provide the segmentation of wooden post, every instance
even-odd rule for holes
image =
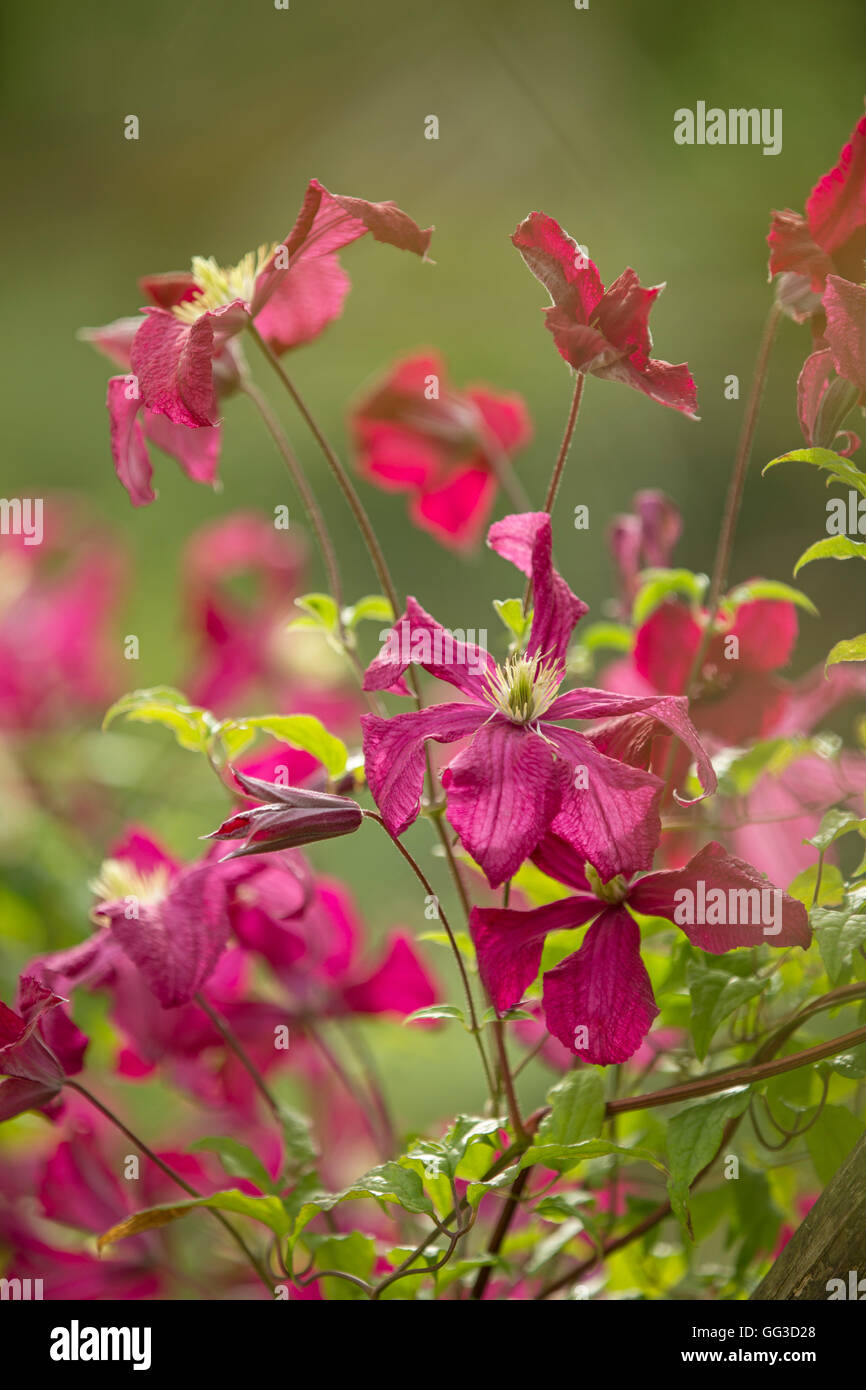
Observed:
[[[848,1296],[866,1300],[866,1138],[864,1134],[783,1250],[768,1273],[751,1296],[753,1300],[823,1301],[829,1299],[828,1282],[832,1279],[842,1280]],[[861,1291],[856,1288],[861,1278],[864,1282]],[[855,1271],[855,1278],[850,1280],[850,1271]]]

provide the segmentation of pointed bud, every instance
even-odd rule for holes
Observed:
[[[245,843],[226,857],[231,858],[292,848],[354,832],[360,826],[363,816],[360,806],[350,799],[322,792],[271,783],[233,771],[235,779],[249,797],[263,803],[234,814],[206,839],[242,839]]]

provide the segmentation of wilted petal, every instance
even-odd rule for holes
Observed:
[[[736,947],[762,945],[809,947],[811,939],[808,915],[804,905],[776,888],[751,865],[730,855],[718,842],[710,842],[680,870],[661,871],[647,875],[632,886],[628,900],[636,911],[649,915],[666,917],[681,928],[693,945],[709,953],[720,954]],[[706,901],[712,890],[721,890],[725,903],[717,907]],[[689,914],[692,918],[720,915],[720,922],[687,921]]]
[[[554,219],[540,212],[533,212],[518,226],[511,239],[533,275],[545,286],[553,302],[586,323],[602,297],[603,287],[596,267],[575,241],[565,233]]]
[[[496,716],[478,730],[471,743],[454,758],[441,777],[448,796],[447,815],[463,844],[484,871],[493,888],[500,885],[515,873],[525,859],[532,853],[560,806],[564,776],[549,744],[536,733]]]
[[[623,907],[610,907],[590,927],[579,950],[544,976],[543,1005],[548,1028],[563,1044],[587,1062],[598,1065],[618,1064],[627,1060],[636,1052],[658,1013],[650,979],[640,955],[640,934],[637,924]]]
[[[143,403],[136,397],[129,398],[129,381],[123,377],[113,377],[108,382],[106,405],[109,413],[111,449],[117,475],[136,507],[155,501],[156,495],[151,485],[152,468],[139,415]]]
[[[351,286],[350,280],[334,255],[317,259],[301,260],[282,278],[255,319],[255,327],[277,354],[313,341],[340,314]]]
[[[837,165],[820,179],[807,200],[806,211],[811,232],[816,242],[831,255],[843,275],[858,281],[863,278],[863,263],[866,250],[866,116],[862,116],[853,132],[851,139],[842,149]]]
[[[770,246],[769,271],[770,278],[781,272],[792,272],[807,280],[813,292],[821,295],[828,274],[833,270],[833,261],[815,241],[805,218],[791,210],[777,211],[772,214],[771,227],[767,239]]]
[[[832,275],[828,279],[823,302],[827,318],[825,337],[831,350],[837,372],[861,391],[866,391],[866,288]]]
[[[537,976],[541,964],[544,940],[549,932],[580,927],[601,911],[603,906],[596,897],[587,894],[560,900],[528,911],[473,907],[470,919],[470,931],[475,945],[480,976],[495,1008],[502,1012],[517,1005]]]

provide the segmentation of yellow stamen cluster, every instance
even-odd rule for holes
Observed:
[[[555,698],[561,682],[561,676],[554,663],[544,661],[543,656],[519,654],[509,658],[488,675],[487,699],[511,721],[518,724],[529,724],[543,715]]]
[[[257,278],[266,267],[276,248],[276,243],[261,246],[254,252],[248,252],[237,265],[230,267],[220,267],[213,257],[194,257],[192,261],[192,271],[196,284],[195,296],[174,306],[172,311],[182,322],[193,323],[205,313],[229,304],[238,299],[248,303],[252,298]]]
[[[157,903],[166,895],[169,884],[169,872],[166,866],[160,865],[150,873],[142,873],[130,861],[119,859],[108,859],[102,863],[98,876],[89,885],[99,902],[110,902],[118,899],[133,898],[141,905]]]

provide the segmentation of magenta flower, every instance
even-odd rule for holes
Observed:
[[[369,232],[374,239],[426,257],[432,231],[423,231],[393,203],[374,203],[330,194],[316,179],[311,181],[295,226],[283,242],[248,253],[236,267],[222,268],[211,258],[194,258],[191,273],[153,277],[141,283],[163,306],[148,308],[132,343],[131,360],[145,407],[179,425],[205,427],[217,424],[214,362],[227,343],[251,323],[275,351],[282,352],[314,339],[340,312],[349,284],[336,256],[339,250]]]
[[[634,600],[641,586],[640,575],[645,568],[669,568],[671,555],[681,533],[682,525],[679,510],[660,490],[644,490],[636,493],[633,500],[634,512],[614,516],[608,528],[608,540],[619,582],[619,614],[626,619],[630,616]]]
[[[664,285],[644,289],[630,267],[605,291],[595,264],[554,219],[535,211],[520,224],[511,238],[533,275],[545,286],[553,302],[545,311],[546,323],[561,356],[577,371],[628,384],[658,402],[697,419],[696,387],[687,364],[674,365],[650,357],[652,342],[648,324],[649,311]]]
[[[782,272],[789,273],[793,280],[782,288],[783,299],[791,304],[793,316],[802,320],[818,308],[828,275],[837,274],[855,282],[862,281],[866,251],[866,119],[866,115],[859,120],[849,143],[842,148],[837,165],[821,178],[807,200],[805,217],[790,210],[773,213],[768,240],[771,250],[769,262],[770,278]]]
[[[88,1040],[72,1022],[61,1006],[68,1002],[29,974],[19,978],[17,1004],[15,1012],[0,1001],[0,1075],[8,1078],[0,1087],[0,1120],[5,1120],[32,1109],[40,1109],[49,1114],[56,1113],[57,1101],[66,1077],[80,1072]]]
[[[506,881],[535,849],[549,827],[564,837],[607,878],[649,866],[658,834],[661,781],[653,775],[603,755],[589,737],[563,726],[563,721],[642,715],[667,727],[685,743],[696,760],[705,794],[715,789],[715,775],[688,716],[685,699],[621,696],[587,688],[560,694],[570,633],[586,608],[552,566],[550,517],[545,512],[508,516],[489,529],[488,544],[533,581],[534,609],[527,650],[499,666],[477,645],[456,640],[410,597],[405,612],[365,675],[364,688],[406,690],[402,675],[412,661],[456,687],[466,699],[384,719],[370,713],[362,718],[366,777],[390,833],[400,835],[419,815],[427,740],[446,744],[469,738],[471,743],[453,758],[442,776],[450,822],[494,887]]]
[[[234,770],[235,780],[247,795],[259,803],[252,808],[236,812],[208,837],[217,840],[242,840],[243,844],[224,858],[231,859],[288,849],[352,833],[360,827],[363,817],[360,806],[349,798],[315,790],[263,781]]]
[[[718,843],[710,842],[681,869],[652,872],[629,884],[623,876],[603,884],[591,866],[586,871],[571,847],[556,834],[544,839],[533,859],[544,872],[575,889],[574,895],[529,911],[474,907],[470,921],[481,977],[495,1007],[502,1013],[518,1004],[540,970],[545,938],[549,932],[574,929],[591,922],[580,948],[543,975],[543,1007],[549,1031],[582,1060],[601,1065],[624,1062],[636,1052],[658,1013],[649,977],[640,955],[640,930],[631,912],[667,918],[680,927],[693,945],[715,955],[743,945],[809,946],[811,935],[805,906],[773,886],[747,863],[732,857]]]
[[[834,364],[839,375],[858,392],[861,403],[866,389],[866,287],[832,275],[828,277],[824,300],[826,323],[824,336],[832,354]],[[860,274],[866,276],[866,262]],[[851,404],[858,398],[854,397]]]
[[[804,441],[808,447],[830,448],[844,457],[850,457],[860,446],[860,438],[851,431],[840,431],[840,426],[857,400],[858,389],[837,372],[834,365],[834,354],[829,347],[818,347],[806,360],[798,378],[797,391],[798,414]],[[831,303],[831,291],[828,286],[826,298]]]
[[[100,328],[80,330],[79,337],[92,344],[127,373],[109,379],[106,401],[109,416],[111,450],[118,479],[127,491],[134,506],[145,505],[157,499],[152,484],[152,465],[147,443],[152,443],[177,462],[192,481],[213,485],[216,480],[221,441],[220,426],[195,429],[173,421],[149,408],[141,398],[139,382],[132,371],[131,356],[132,343],[141,324],[141,319],[125,318]],[[240,376],[228,343],[214,358],[214,379],[220,399],[236,387]]]
[[[488,518],[497,489],[498,468],[529,441],[532,431],[525,404],[519,394],[502,395],[479,385],[460,392],[449,386],[445,364],[436,354],[428,353],[398,361],[386,378],[353,410],[351,421],[357,449],[359,470],[371,481],[387,490],[410,492],[410,519],[448,546],[460,549],[474,547]]]

